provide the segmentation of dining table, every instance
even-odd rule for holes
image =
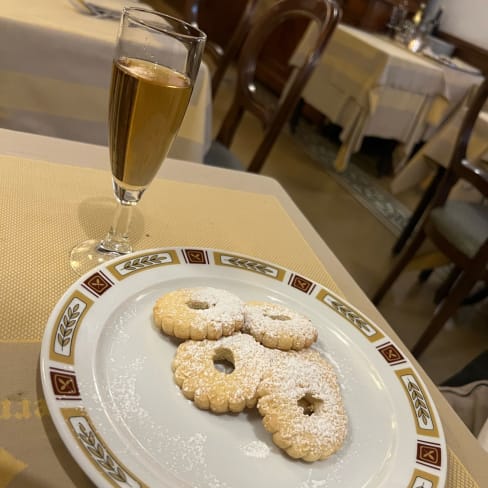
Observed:
[[[50,315],[63,294],[81,278],[69,266],[69,254],[72,247],[88,237],[102,236],[110,223],[114,204],[107,147],[0,128],[0,294],[0,488],[86,488],[94,485],[67,449],[53,421],[52,410],[47,406],[45,385],[41,384],[41,345]],[[168,158],[135,210],[131,229],[136,253],[155,248],[184,249],[186,257],[206,260],[211,252],[198,250],[221,249],[220,257],[229,253],[227,264],[241,263],[239,256],[253,256],[252,273],[260,274],[269,262],[273,270],[291,270],[290,283],[304,296],[320,290],[322,298],[331,292],[332,301],[357,330],[358,337],[372,330],[384,339],[374,343],[386,368],[391,366],[398,374],[408,368],[409,386],[413,384],[417,401],[432,399],[422,409],[422,418],[429,420],[434,405],[440,422],[434,430],[444,432],[446,446],[442,456],[436,457],[441,447],[420,434],[432,427],[417,425],[417,433],[423,441],[417,443],[416,468],[407,488],[441,488],[438,462],[447,462],[445,488],[482,488],[488,485],[488,455],[453,410],[418,362],[412,356],[392,327],[382,316],[279,183],[274,178]],[[69,380],[60,369],[53,368],[52,378],[58,378],[60,391],[64,388],[64,400],[69,404]],[[118,476],[108,486],[147,486]],[[113,456],[105,461],[105,469],[114,468]],[[96,442],[97,430],[84,440]],[[300,486],[323,486],[311,481]],[[187,464],[185,474],[196,466]],[[359,432],[368,426],[353,426]],[[408,420],[413,428],[416,416]],[[92,456],[100,456],[99,451],[94,449]],[[359,451],[354,459],[360,463]],[[95,301],[94,287],[90,298]],[[265,464],[267,459],[254,459]]]
[[[469,92],[483,81],[483,75],[474,67],[456,58],[439,58],[429,50],[414,53],[401,43],[380,33],[369,32],[341,23],[333,34],[302,93],[303,101],[324,115],[327,120],[341,127],[341,145],[334,162],[336,171],[344,171],[348,166],[351,156],[360,150],[364,138],[368,136],[395,141],[396,145],[392,155],[393,172],[400,169],[408,159],[417,143],[428,140],[438,127],[459,105]],[[290,59],[291,66],[296,66],[303,62],[307,47],[315,34],[314,27],[309,27]]]
[[[0,12],[0,127],[100,145],[108,145],[108,110],[110,83],[119,20],[115,17],[102,17],[90,14],[78,0],[49,0],[25,3],[14,0],[2,0]],[[204,61],[200,69],[187,112],[182,123],[180,131],[171,149],[170,156],[191,161],[201,162],[211,143],[212,117],[212,101],[209,69]],[[117,0],[104,1],[100,0],[99,4],[121,11],[125,2]],[[147,3],[133,1],[130,5],[151,8]],[[158,9],[164,8],[164,3],[158,2]]]
[[[467,106],[460,106],[445,123],[432,136],[403,166],[391,180],[390,189],[393,194],[400,194],[413,188],[420,189],[426,184],[439,169],[446,169],[449,165],[454,148],[454,144],[458,136],[463,118],[467,110]],[[482,110],[478,116],[469,139],[466,158],[476,164],[488,164],[488,111]],[[479,193],[473,191],[466,185],[462,185],[457,188],[456,194],[470,199],[470,195],[479,200]]]

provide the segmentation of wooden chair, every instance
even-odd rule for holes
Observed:
[[[217,137],[205,158],[205,164],[243,169],[244,167],[228,149],[246,109],[262,122],[264,129],[264,135],[247,170],[251,172],[259,172],[275,141],[292,112],[300,97],[302,91],[336,26],[340,18],[341,12],[335,0],[283,0],[274,4],[255,21],[242,47],[237,66],[237,76],[235,94],[230,108],[225,117]],[[278,26],[291,19],[305,19],[314,22],[318,28],[318,35],[303,64],[292,73],[278,102],[264,102],[258,99],[255,92],[256,88],[254,81],[258,59],[263,46]]]
[[[442,164],[438,163],[434,174],[428,186],[425,190],[422,196],[408,221],[394,245],[392,249],[392,255],[398,255],[404,247],[418,225],[425,211],[428,207],[433,198],[446,171],[447,165],[443,166]],[[466,117],[470,102],[475,102],[474,94],[475,92],[474,86],[459,103],[449,116],[437,127],[436,131],[425,145],[427,146],[431,143],[435,143],[436,139],[442,132],[444,128],[452,124],[456,124],[460,114],[465,113],[462,118]],[[480,106],[480,113],[483,109],[483,106]],[[456,133],[459,134],[461,126]],[[454,145],[452,149],[454,152]]]
[[[237,57],[240,48],[250,28],[253,16],[258,4],[258,0],[232,0],[232,4],[227,4],[227,8],[230,8],[230,12],[225,16],[226,30],[232,32],[229,38],[225,39],[213,32],[216,30],[215,24],[204,15],[205,0],[184,0],[183,5],[183,15],[186,20],[191,23],[198,26],[207,33],[207,40],[205,50],[216,67],[212,76],[212,95],[215,96],[225,73],[231,64]]]
[[[440,303],[427,327],[411,351],[416,356],[421,354],[441,329],[444,324],[453,314],[478,281],[488,281],[488,205],[459,201],[448,200],[449,192],[460,179],[465,180],[476,187],[484,196],[488,196],[488,167],[476,166],[465,159],[468,142],[479,112],[488,97],[488,82],[486,79],[478,90],[475,98],[463,120],[451,160],[433,199],[421,220],[418,229],[392,269],[373,297],[373,303],[378,305],[383,297],[418,250],[427,237],[435,244],[437,248],[455,264],[452,272],[437,294],[437,299]]]

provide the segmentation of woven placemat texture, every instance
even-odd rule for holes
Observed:
[[[49,163],[2,156],[0,160],[0,214],[2,249],[0,256],[0,266],[9,270],[10,279],[0,282],[0,290],[3,305],[0,310],[0,341],[27,342],[40,341],[50,312],[63,293],[78,278],[69,265],[70,250],[85,238],[102,238],[110,226],[116,203],[111,192],[111,176],[107,171],[56,165]],[[275,197],[206,186],[156,179],[134,211],[131,233],[136,250],[168,246],[193,246],[223,249],[256,257],[295,270],[333,290],[339,292],[333,280]]]
[[[448,448],[448,469],[446,485],[447,488],[481,488],[471,476],[466,469],[454,452]]]

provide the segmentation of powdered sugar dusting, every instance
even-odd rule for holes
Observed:
[[[271,451],[269,446],[265,443],[261,441],[253,441],[243,446],[242,445],[240,449],[243,454],[250,457],[262,459],[268,457]]]
[[[112,381],[110,387],[111,396],[117,408],[115,409],[122,420],[131,416],[143,419],[147,419],[148,415],[146,411],[141,404],[141,399],[137,391],[136,385],[137,379],[137,374],[144,368],[145,358],[140,358],[127,364],[121,368],[119,374]]]
[[[275,347],[286,350],[291,349],[299,350],[309,346],[317,339],[318,333],[316,329],[309,318],[290,309],[282,305],[273,303],[261,302],[248,302],[244,308],[244,322],[243,331],[252,335],[260,342],[269,347]]]
[[[315,479],[311,479],[311,473],[310,471],[308,478],[300,484],[298,488],[326,488],[330,485],[328,480],[324,479],[317,480]]]
[[[267,361],[266,349],[248,335],[238,333],[232,336],[223,337],[218,340],[186,341],[179,345],[173,363],[173,368],[176,381],[188,398],[192,398],[200,408],[210,409],[217,412],[224,412],[230,410],[236,412],[243,410],[247,406],[254,406],[256,402],[256,390],[262,378]],[[218,370],[213,363],[214,359],[219,360],[224,359],[232,363],[234,367],[232,374],[227,374]]]
[[[235,295],[224,290],[208,287],[189,289],[189,297],[191,301],[208,304],[208,308],[198,310],[194,310],[198,315],[203,327],[209,324],[219,324],[222,328],[222,324],[226,324],[238,320],[242,320],[243,316],[243,302]]]
[[[143,405],[143,401],[137,391],[137,377],[144,369],[146,358],[141,358],[125,363],[119,363],[115,366],[116,374],[111,375],[110,390],[112,418],[118,423],[128,425],[130,430],[143,431],[149,430],[154,434],[145,438],[145,449],[152,453],[165,468],[176,477],[180,479],[185,472],[192,473],[192,477],[199,480],[198,486],[212,488],[229,488],[227,484],[220,480],[218,476],[209,469],[206,460],[206,451],[208,447],[208,440],[205,434],[197,432],[187,436],[180,434],[176,434],[164,426],[154,421],[149,413]],[[139,455],[139,451],[131,451],[131,455]]]
[[[326,457],[341,448],[347,433],[347,420],[338,383],[333,368],[317,351],[309,349],[297,352],[293,351],[287,352],[275,351],[266,376],[258,388],[259,401],[258,406],[260,413],[265,417],[264,424],[271,433],[278,432],[284,449],[292,448],[301,457],[315,459]]]
[[[168,473],[196,488],[227,488],[234,481],[218,467],[212,453],[216,439],[212,437],[208,424],[196,424],[188,428],[181,424],[181,429],[170,422],[161,421],[160,415],[155,415],[154,404],[147,401],[148,388],[138,388],[138,382],[148,369],[154,372],[154,367],[148,368],[149,359],[143,356],[126,355],[125,349],[131,336],[126,325],[137,316],[137,310],[127,307],[123,316],[114,319],[112,326],[115,331],[107,348],[110,354],[104,358],[111,370],[109,387],[113,420],[119,425],[128,427],[126,435],[151,433],[144,437],[143,450],[147,451],[149,462],[157,464]],[[333,367],[323,357],[320,367],[314,363],[317,352],[307,349],[300,353],[269,349],[259,344],[250,335],[238,333],[217,340],[187,341],[180,344],[182,348],[193,342],[210,347],[205,353],[196,349],[182,362],[194,365],[203,363],[202,358],[216,347],[233,348],[238,337],[244,337],[242,344],[242,355],[246,364],[253,357],[251,370],[245,373],[245,377],[258,377],[257,383],[253,383],[255,401],[253,407],[257,401],[259,385],[266,385],[280,396],[282,392],[278,384],[290,394],[286,397],[297,403],[297,398],[309,393],[327,405],[327,410],[334,410],[341,401],[335,402],[335,392],[331,382],[327,391],[323,385],[324,378],[335,378]],[[205,318],[217,324],[222,320],[227,321],[230,313],[237,309],[243,311],[244,304],[237,296],[216,288],[202,287],[176,290],[186,290],[188,300],[197,303],[191,310],[199,315],[198,324],[205,322]],[[259,463],[275,455],[271,436],[264,442],[258,439],[252,440],[252,432],[250,437],[235,438],[241,445],[233,444],[233,456],[241,454],[241,463]],[[324,479],[330,480],[331,470],[326,471],[314,470],[314,475],[303,481],[307,471],[303,470],[294,484],[300,488],[325,488]],[[247,378],[243,385],[232,388],[233,400],[243,396],[247,386]],[[323,426],[315,425],[307,428],[314,434],[322,435],[325,431]],[[187,378],[206,376],[198,368],[188,373]],[[144,458],[144,452],[134,453],[127,442],[127,455]],[[200,384],[195,391],[196,395],[209,395]],[[167,375],[171,382],[168,370],[157,373]],[[204,303],[209,306],[199,308],[199,303]],[[302,415],[307,423],[311,417]],[[112,344],[118,344],[124,346],[112,348]],[[284,436],[288,435],[287,429],[282,429]],[[148,351],[143,348],[142,355]],[[292,433],[294,440],[297,434]],[[274,458],[268,462],[276,462]]]
[[[205,338],[216,339],[223,335],[227,336],[242,328],[244,317],[244,303],[239,297],[225,290],[209,287],[197,287],[193,288],[183,288],[172,291],[160,297],[156,302],[153,309],[155,321],[166,334],[175,336],[184,339],[193,339],[200,340]]]
[[[348,484],[344,482],[344,470],[347,469],[344,465],[343,459],[336,457],[333,463],[329,464],[327,470],[322,470],[319,472],[315,469],[310,469],[308,472],[307,478],[300,483],[297,488],[323,488],[349,486]],[[359,455],[357,452],[355,455]]]

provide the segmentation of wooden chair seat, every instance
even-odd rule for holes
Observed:
[[[447,241],[470,259],[474,257],[482,245],[488,238],[488,206],[469,202],[457,201],[448,201],[444,206],[436,207],[431,211],[430,218],[432,223]]]

